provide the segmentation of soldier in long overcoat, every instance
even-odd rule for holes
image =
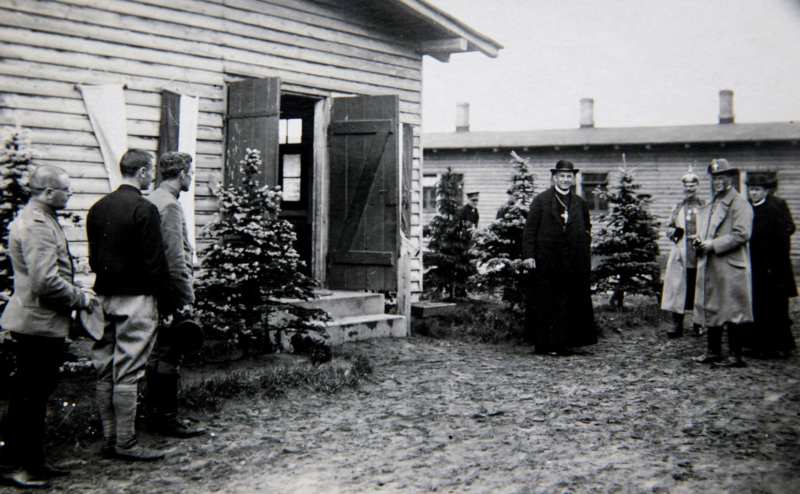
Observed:
[[[697,218],[699,210],[706,203],[696,195],[699,184],[699,177],[690,170],[681,178],[684,190],[684,198],[676,205],[671,214],[668,224],[667,236],[674,244],[670,251],[665,271],[661,307],[672,314],[673,328],[667,335],[672,338],[680,337],[683,333],[684,312],[693,310],[695,291],[697,267],[697,260],[695,250],[691,240],[697,233]],[[699,324],[694,323],[695,334],[699,334]]]
[[[575,175],[578,171],[571,162],[561,159],[552,170],[555,185],[533,198],[523,235],[523,256],[534,269],[528,295],[526,329],[537,353],[558,354],[569,353],[569,348],[597,343],[590,289],[591,260],[590,255],[591,227],[588,204],[572,190]]]
[[[748,242],[752,233],[753,212],[752,207],[733,187],[734,180],[738,180],[738,169],[731,167],[726,159],[715,159],[707,169],[712,178],[713,201],[701,209],[698,219],[698,235],[694,242],[699,257],[694,312],[695,320],[708,327],[708,349],[705,355],[698,357],[697,361],[704,363],[722,362],[721,347],[722,328],[727,328],[730,351],[730,356],[727,365],[740,368],[745,365],[741,354],[742,346],[741,329],[742,325],[753,321],[752,307],[751,270]]]

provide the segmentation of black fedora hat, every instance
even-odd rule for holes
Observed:
[[[556,163],[555,168],[551,168],[550,171],[554,174],[560,172],[571,172],[574,174],[579,172],[580,170],[574,167],[574,165],[571,161],[565,160],[560,160]]]
[[[775,178],[764,174],[748,174],[746,181],[747,186],[758,186],[766,188],[771,188],[776,186],[777,182]]]

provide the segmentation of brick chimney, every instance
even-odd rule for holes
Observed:
[[[719,91],[719,124],[729,124],[734,123],[733,90],[724,89]]]
[[[456,132],[468,132],[470,124],[469,123],[469,103],[465,102],[457,103],[456,108]]]
[[[594,127],[594,102],[593,98],[582,98],[580,101],[580,128],[590,128]]]

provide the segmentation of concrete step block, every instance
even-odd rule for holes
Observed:
[[[355,341],[373,338],[388,337],[400,338],[408,336],[408,330],[404,316],[384,314],[373,314],[369,315],[338,318],[325,324],[329,344],[336,345],[351,341]]]
[[[347,291],[326,291],[318,291],[318,296],[314,300],[298,302],[297,305],[306,308],[315,308],[325,310],[334,319],[353,317],[367,315],[378,315],[384,313],[384,295],[377,293]]]

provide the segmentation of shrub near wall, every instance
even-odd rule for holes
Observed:
[[[321,330],[317,320],[325,316],[321,311],[305,309],[287,302],[287,299],[310,300],[313,296],[316,281],[302,273],[303,262],[293,245],[297,237],[290,222],[281,218],[281,192],[279,187],[271,188],[258,180],[262,165],[259,151],[249,149],[241,163],[242,184],[223,187],[218,192],[220,211],[215,220],[208,225],[202,235],[211,242],[203,253],[201,269],[198,275],[196,291],[198,317],[212,336],[235,343],[247,354],[267,352],[274,349],[269,333],[270,329],[291,333]],[[275,340],[279,345],[282,339],[279,335]]]

